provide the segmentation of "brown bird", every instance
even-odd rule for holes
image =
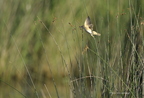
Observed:
[[[101,34],[100,34],[95,31],[93,31],[93,24],[92,24],[89,16],[88,16],[85,21],[83,26],[79,26],[82,28],[87,32],[91,34],[92,37],[95,37],[93,35],[101,36]]]

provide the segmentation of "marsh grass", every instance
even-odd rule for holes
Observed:
[[[41,1],[43,2],[26,0],[24,2],[18,1],[3,1],[1,4],[2,13],[0,18],[2,21],[0,25],[1,34],[0,32],[0,73],[0,97],[2,98],[7,97],[14,98],[47,98],[45,97],[54,98],[112,98],[120,97],[129,98],[141,98],[143,89],[142,79],[143,73],[143,54],[144,39],[143,36],[143,6],[144,2],[141,0],[137,1],[131,0],[126,1],[122,0],[114,0],[88,1],[86,0],[82,2],[77,0],[73,0],[76,2],[61,0],[63,1]],[[79,28],[79,26],[83,25],[85,19],[88,15],[90,16],[95,30],[101,33],[101,37],[96,36],[93,38],[87,33]]]

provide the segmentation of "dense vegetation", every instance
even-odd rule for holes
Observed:
[[[23,0],[25,1],[17,0],[1,0],[0,3],[0,75],[0,97],[3,98],[9,97],[10,98],[24,98],[22,97],[31,98],[42,98],[49,97],[55,98],[59,97],[64,98],[74,97],[79,98],[114,98],[118,97],[131,98],[142,98],[142,92],[144,88],[142,82],[142,78],[144,66],[144,55],[143,51],[144,43],[144,30],[143,32],[144,24],[144,0]],[[84,22],[89,15],[94,26],[94,30],[102,34],[100,37],[96,36],[94,38],[80,28],[79,28]]]

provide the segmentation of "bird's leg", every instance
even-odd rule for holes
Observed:
[[[90,33],[93,38],[94,38],[93,34],[91,33]]]

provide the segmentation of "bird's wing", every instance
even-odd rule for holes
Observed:
[[[90,24],[89,27],[92,31],[93,29],[93,24]]]
[[[91,32],[93,33],[93,35],[101,36],[101,34],[96,32],[96,31]]]
[[[92,24],[89,16],[88,16],[85,21],[84,24],[84,26],[90,28],[92,31],[93,29],[93,24]]]

